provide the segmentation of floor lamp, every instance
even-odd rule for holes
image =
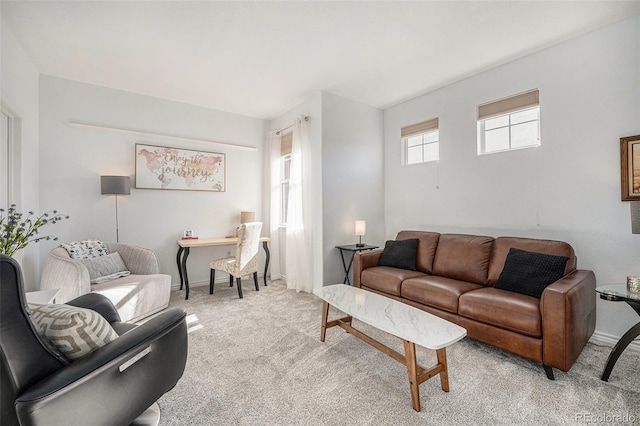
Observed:
[[[118,210],[118,195],[130,195],[130,176],[101,176],[101,195],[115,195],[115,207],[116,229],[116,242],[119,242]]]

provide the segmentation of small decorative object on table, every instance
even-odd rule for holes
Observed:
[[[16,205],[12,204],[6,211],[7,215],[5,217],[5,210],[0,208],[0,253],[11,256],[17,251],[26,247],[33,242],[38,242],[42,240],[58,240],[58,238],[50,235],[40,236],[38,234],[39,229],[48,224],[54,224],[64,219],[68,219],[69,216],[58,213],[57,210],[48,211],[37,217],[32,210],[23,218],[23,214],[17,211]]]
[[[627,288],[629,292],[638,293],[640,293],[640,276],[627,276]]]
[[[182,239],[198,239],[198,237],[194,235],[193,230],[186,230],[183,232],[183,236]]]

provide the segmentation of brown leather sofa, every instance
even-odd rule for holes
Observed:
[[[403,302],[443,318],[467,329],[467,336],[543,364],[547,377],[553,381],[553,366],[565,372],[570,369],[595,329],[595,277],[592,271],[576,270],[576,257],[573,249],[567,242],[513,237],[497,237],[439,233],[419,231],[400,231],[396,240],[417,239],[416,271],[377,265],[383,250],[358,253],[354,259],[354,286],[378,293]],[[563,277],[546,287],[540,299],[531,296],[493,287],[501,273],[510,248],[568,257]]]

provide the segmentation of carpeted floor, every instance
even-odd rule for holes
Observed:
[[[599,377],[611,349],[589,344],[568,374],[556,370],[556,381],[549,381],[540,365],[466,338],[447,349],[450,393],[442,392],[438,377],[420,385],[422,412],[413,411],[405,367],[338,327],[327,330],[326,343],[319,342],[321,303],[316,296],[287,290],[283,282],[275,281],[257,291],[248,283],[243,287],[245,299],[239,300],[236,289],[223,284],[217,285],[214,295],[208,295],[208,286],[192,288],[189,301],[184,301],[184,292],[173,291],[170,306],[185,308],[190,322],[189,354],[184,375],[175,388],[160,399],[161,425],[456,425],[568,424],[603,422],[617,424],[640,424],[640,353],[627,351],[621,356],[608,382],[602,382]],[[403,353],[401,341],[354,320],[354,325],[379,340]],[[418,347],[418,363],[428,368],[435,363],[435,352]],[[338,316],[339,312],[331,309],[330,319]]]

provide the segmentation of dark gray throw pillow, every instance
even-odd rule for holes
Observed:
[[[418,239],[408,239],[404,240],[392,240],[386,241],[385,246],[378,263],[379,266],[387,266],[410,270],[416,270],[416,255],[418,243]]]
[[[565,256],[560,256],[522,250],[514,248],[511,248],[506,258],[504,267],[499,277],[494,286],[496,288],[515,292],[539,298],[546,287],[561,278],[564,274],[567,262],[569,258]]]

